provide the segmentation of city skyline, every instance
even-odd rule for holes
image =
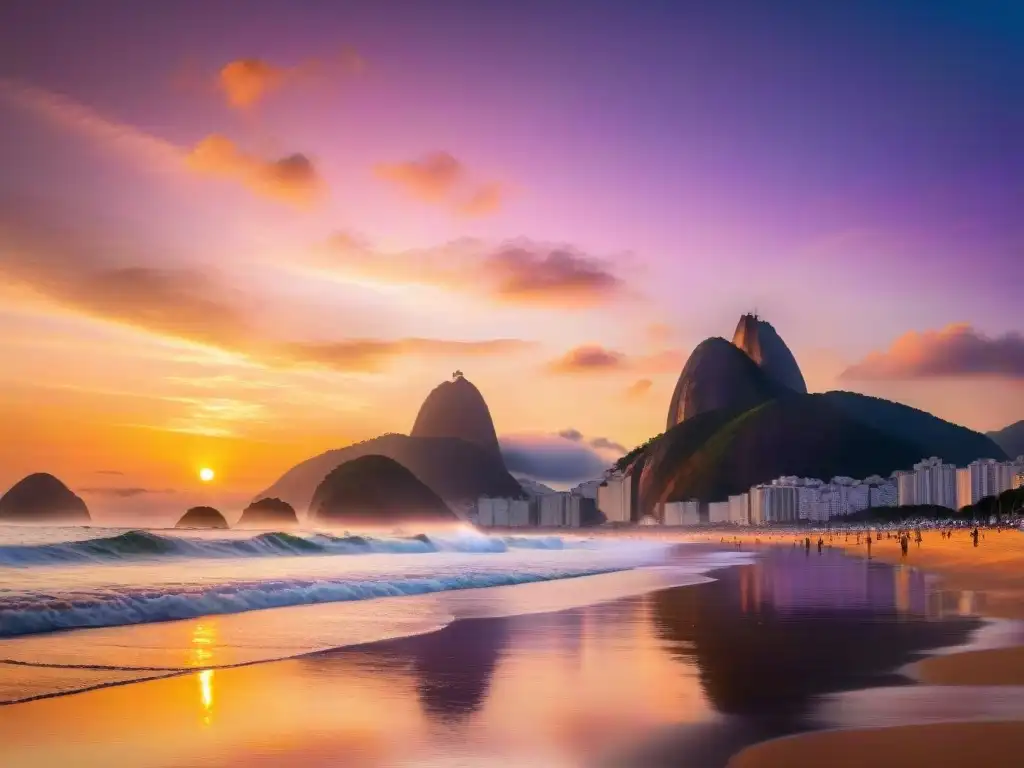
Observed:
[[[757,308],[788,342],[813,393],[844,388],[903,402],[980,431],[998,429],[1024,417],[1024,316],[1014,279],[1022,253],[1024,20],[1017,9],[951,3],[865,3],[782,20],[745,1],[683,11],[668,5],[569,4],[556,16],[528,5],[407,5],[400,25],[382,4],[341,10],[262,1],[245,8],[214,2],[144,10],[124,2],[0,9],[0,299],[0,418],[15,437],[0,448],[0,491],[32,471],[51,471],[106,503],[181,506],[180,493],[236,504],[304,457],[389,432],[408,432],[427,392],[458,368],[481,389],[508,450],[576,451],[606,460],[660,432],[673,386],[690,351],[707,336],[726,335],[738,315]],[[202,488],[197,471],[216,469],[217,482]]]

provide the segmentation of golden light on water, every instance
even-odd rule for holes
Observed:
[[[201,701],[204,712],[204,723],[208,726],[211,720],[213,701],[213,686],[214,670],[210,669],[200,671],[198,677],[200,688],[200,693]]]
[[[206,467],[199,469],[199,477],[202,482],[210,482],[215,478],[215,473],[213,469]]]

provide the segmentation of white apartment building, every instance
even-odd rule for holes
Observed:
[[[766,522],[765,511],[765,494],[764,490],[766,486],[762,485],[758,485],[751,488],[748,493],[749,501],[749,517],[751,525],[762,525]]]
[[[721,501],[719,502],[712,502],[708,505],[709,515],[709,523],[714,524],[721,524],[730,522],[730,501]]]
[[[863,483],[867,485],[869,489],[869,502],[868,506],[871,508],[888,507],[893,507],[897,506],[898,500],[898,489],[897,484],[893,481],[875,475],[864,479]]]
[[[748,493],[734,495],[729,497],[729,521],[734,524],[745,526],[750,525],[750,498]]]
[[[938,457],[930,457],[914,465],[914,489],[915,503],[921,505],[933,505],[957,509],[957,473],[954,465],[944,463]]]
[[[539,526],[544,527],[568,527],[575,528],[580,526],[581,498],[573,494],[567,492],[563,493],[546,494],[538,498]]]
[[[482,497],[477,501],[477,524],[483,527],[496,527],[500,528],[513,527],[530,527],[530,502],[522,499],[496,498]]]
[[[597,494],[597,507],[609,523],[629,523],[632,519],[632,478],[620,472],[615,472],[608,475],[598,487]]]
[[[684,501],[680,502],[669,502],[662,504],[662,515],[663,525],[668,526],[691,526],[700,524],[700,516],[699,511],[700,503],[697,501]]]
[[[905,506],[914,505],[918,503],[916,499],[916,477],[914,471],[902,470],[896,470],[891,476],[897,487],[897,502],[898,506]]]
[[[1014,479],[1022,469],[1020,461],[1008,461],[1002,462],[992,459],[981,459],[970,463],[967,467],[958,470],[957,479],[958,507],[974,504],[988,496],[996,496],[1013,487]]]
[[[798,520],[798,498],[796,485],[780,485],[778,481],[773,481],[772,485],[764,486],[764,513],[766,522],[779,523],[790,523]]]

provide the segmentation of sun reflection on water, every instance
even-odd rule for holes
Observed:
[[[190,664],[196,668],[206,666],[213,662],[214,656],[213,647],[217,637],[216,623],[197,623],[193,630]],[[200,698],[203,714],[203,723],[208,726],[211,722],[214,698],[213,693],[213,687],[214,669],[202,669],[197,676],[200,689]]]

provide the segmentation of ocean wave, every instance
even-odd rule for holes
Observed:
[[[132,530],[114,536],[69,542],[35,545],[0,546],[0,566],[40,566],[86,564],[172,558],[242,558],[255,557],[378,554],[417,554],[437,552],[499,553],[514,549],[535,549],[558,550],[568,547],[560,537],[495,537],[471,533],[443,536],[420,534],[415,536],[382,538],[356,535],[335,536],[323,533],[303,535],[282,532],[262,533],[249,538],[229,539],[207,539],[163,534],[142,530]]]
[[[587,576],[628,569],[619,567],[608,567],[547,570],[542,572],[467,571],[431,577],[414,576],[401,578],[317,580],[289,579],[223,583],[210,587],[177,585],[70,593],[61,595],[30,593],[0,598],[0,638],[62,630],[118,626],[187,619],[210,615],[232,614],[264,609],[415,595],[455,590],[506,586]]]

